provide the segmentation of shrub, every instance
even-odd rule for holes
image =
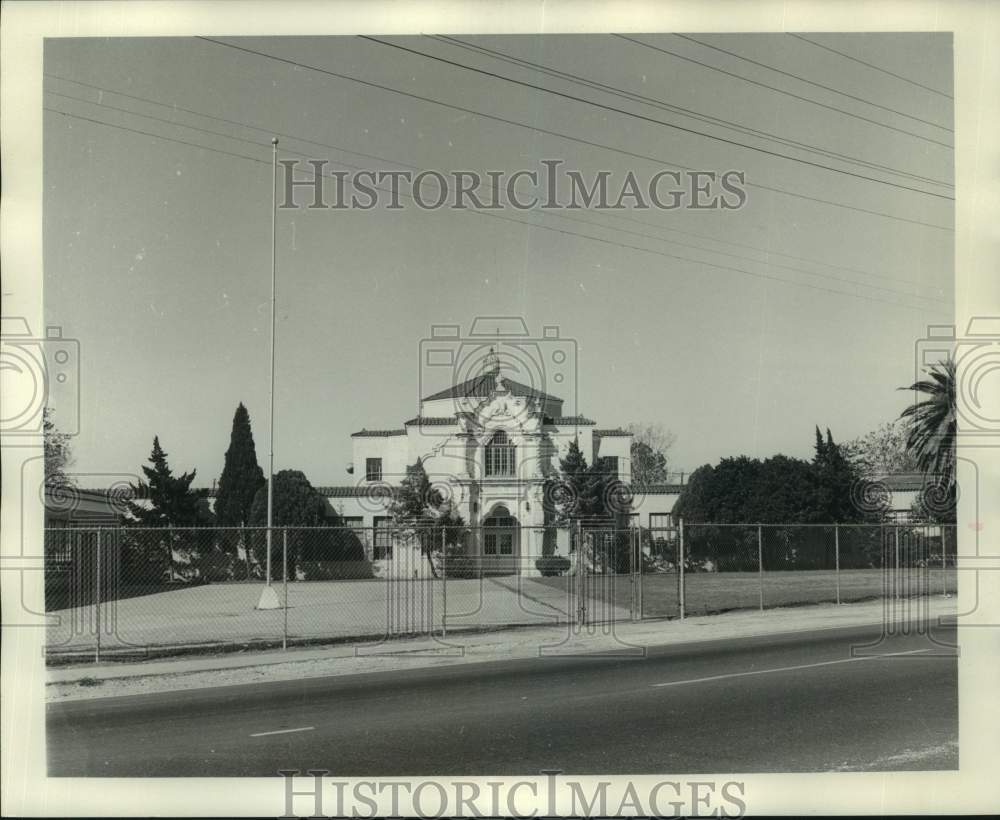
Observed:
[[[571,563],[568,557],[562,556],[546,556],[536,560],[536,567],[543,576],[559,576],[564,574],[570,569]]]
[[[443,569],[444,576],[448,578],[475,578],[479,576],[480,572],[480,563],[476,558],[462,554],[449,555],[443,566],[439,563],[439,568]]]
[[[192,563],[196,570],[198,579],[204,582],[220,582],[232,580],[235,576],[235,560],[233,555],[217,548],[193,558]]]

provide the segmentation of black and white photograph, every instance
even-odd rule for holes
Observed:
[[[592,7],[582,3],[437,4],[37,3],[4,3],[2,420],[4,813],[13,816],[740,816],[764,813],[989,813],[997,809],[999,586],[1000,296],[996,275],[998,9],[988,4],[785,4]]]

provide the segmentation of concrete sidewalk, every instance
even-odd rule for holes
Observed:
[[[626,622],[580,629],[564,626],[532,627],[431,638],[416,638],[373,643],[340,644],[327,647],[191,656],[168,660],[133,663],[87,664],[48,669],[47,700],[62,700],[106,697],[271,681],[377,672],[490,661],[596,654],[610,652],[641,656],[647,647],[831,628],[917,620],[955,615],[958,599],[937,597],[929,599],[904,599],[896,605],[882,601],[845,605],[820,605],[689,618],[685,620]]]

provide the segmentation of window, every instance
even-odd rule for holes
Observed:
[[[512,556],[514,552],[515,521],[509,514],[505,507],[500,507],[496,510],[498,514],[484,521],[484,537],[483,550],[485,556]]]
[[[606,475],[612,475],[618,478],[619,472],[619,460],[617,456],[609,456],[601,458],[601,472]]]
[[[659,529],[669,529],[672,525],[672,513],[649,513],[649,528],[654,530]]]
[[[508,556],[513,555],[513,532],[498,532],[494,533],[486,532],[484,543],[484,554],[490,556],[497,556],[495,555]]]
[[[373,560],[391,560],[393,556],[392,525],[392,521],[391,517],[385,516],[375,516],[373,520],[374,529]]]
[[[366,481],[382,481],[382,458],[366,458]]]
[[[485,448],[485,476],[515,476],[516,460],[516,446],[511,444],[505,432],[501,430],[495,433]]]
[[[362,529],[364,525],[363,522],[363,516],[343,516],[342,519],[344,525],[353,529]]]

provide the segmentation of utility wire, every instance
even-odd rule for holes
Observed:
[[[592,236],[554,227],[498,215],[490,214],[498,219],[560,234],[588,239],[600,243],[638,251],[667,258],[743,274],[760,279],[775,281],[843,296],[849,296],[871,302],[878,302],[917,311],[926,310],[924,308],[889,300],[881,299],[865,294],[853,294],[830,288],[825,288],[807,283],[796,282],[778,277],[753,272],[740,268],[713,263],[658,251],[643,247]],[[486,216],[485,212],[471,211],[469,213]]]
[[[486,55],[507,63],[536,71],[571,82],[668,111],[703,122],[716,125],[748,135],[768,139],[784,145],[877,170],[916,180],[949,188],[955,187],[950,183],[826,149],[737,123],[623,89],[601,83],[578,75],[526,60],[502,52],[445,35],[428,35],[432,39],[482,55]]]
[[[620,34],[612,34],[614,36],[640,46],[666,54],[756,86],[764,88],[825,109],[833,111],[883,128],[914,137],[921,140],[953,150],[953,145],[937,140],[867,117],[773,86],[749,78],[744,76],[678,53],[662,47],[653,45],[637,39]]]
[[[296,67],[392,93],[486,119],[526,129],[534,133],[548,135],[596,148],[607,150],[626,156],[646,160],[661,166],[666,166],[681,170],[697,170],[690,166],[634,152],[543,128],[417,94],[279,56],[200,35],[201,40]],[[871,209],[851,205],[759,183],[745,183],[750,187],[773,192],[804,200],[907,223],[953,233],[953,228]]]
[[[785,269],[817,278],[837,281],[931,302],[944,303],[944,300],[855,280],[829,275],[779,263],[754,259],[749,257],[655,236],[646,233],[605,225],[553,211],[545,211],[546,215],[587,225],[594,228],[638,236],[665,244],[670,244],[776,268]],[[231,139],[259,147],[266,147],[263,143],[225,133],[135,111],[101,102],[95,102],[51,91],[45,91],[50,95],[96,106],[192,130],[209,135]],[[421,172],[429,170],[390,158],[366,156]],[[336,164],[357,170],[366,170],[359,166],[337,160]],[[287,138],[302,142],[310,142],[294,135],[284,134]],[[303,154],[292,151],[287,152],[301,159],[308,159]],[[500,193],[492,183],[488,183],[496,196]],[[909,280],[901,280],[911,285],[916,284]],[[378,188],[390,193],[391,189]]]
[[[358,35],[362,39],[436,61],[462,69],[569,100],[599,108],[614,113],[632,117],[638,120],[713,140],[729,145],[761,153],[765,155],[799,163],[819,169],[841,174],[854,178],[946,200],[953,201],[955,197],[868,176],[745,143],[672,123],[549,88],[503,75],[366,35]]]
[[[420,172],[427,169],[392,158],[355,151],[344,147],[237,120],[234,120],[146,97],[135,95],[53,74],[45,73],[46,77],[81,86],[101,92],[123,97],[176,111],[180,111],[208,119],[267,134],[269,137],[277,135],[295,141],[320,146],[345,153],[389,163]],[[771,249],[723,239],[709,235],[673,228],[667,228],[623,215],[608,212],[602,215],[636,224],[655,230],[662,230],[763,253],[859,274],[868,277],[894,281],[918,287],[911,279],[887,275],[804,257],[795,256]],[[203,130],[187,124],[155,117],[128,109],[109,105],[101,99],[96,102],[51,91],[45,93],[143,117],[147,117],[194,130]],[[754,259],[750,257],[728,254],[709,248],[667,240],[647,234],[636,233],[656,241],[668,242],[709,252],[732,256],[761,264],[777,265],[772,262]],[[205,133],[221,136],[230,136],[205,129]],[[587,221],[587,223],[610,230],[615,229]],[[568,217],[551,211],[550,215],[568,219]],[[801,269],[788,266],[778,266],[807,273]],[[251,141],[253,145],[264,146],[256,141]]]
[[[923,84],[874,64],[810,39],[798,33],[785,32],[790,36],[865,66],[890,76],[953,101],[953,95],[947,93]]]
[[[687,35],[675,34],[679,38],[719,52],[788,77],[844,97],[939,129],[953,134],[953,129],[936,123],[871,101],[807,79],[794,73],[777,68]]]
[[[863,300],[887,304],[910,310],[920,311],[926,308],[863,294],[847,292],[751,271],[745,269],[672,254],[567,230],[502,216],[495,213],[468,209],[467,213],[490,217],[570,236],[574,236],[600,243],[643,252],[716,269],[744,274],[751,277]],[[125,126],[45,106],[43,110],[106,127],[220,154],[270,167],[270,163],[266,160],[199,144],[177,138]],[[372,185],[376,189],[391,194],[393,189]],[[898,295],[914,298],[916,294],[906,294],[897,291]],[[325,177],[336,179],[332,174],[320,174]],[[400,190],[399,195],[414,198]],[[259,143],[260,148],[267,147]]]

